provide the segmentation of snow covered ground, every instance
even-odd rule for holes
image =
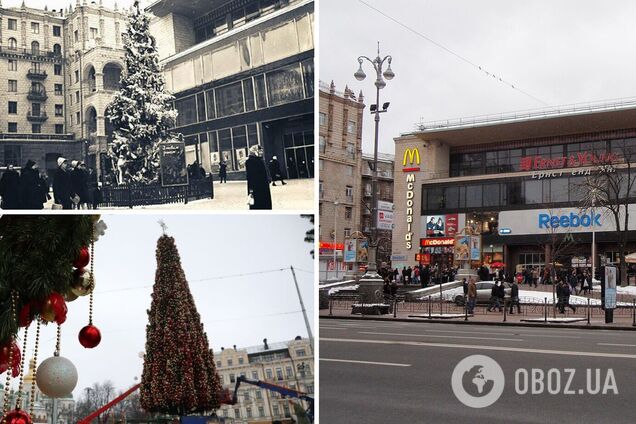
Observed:
[[[627,286],[625,287],[617,286],[617,294],[628,295],[636,296],[636,286]],[[600,292],[601,290],[600,286],[598,287],[594,287],[594,291],[596,291]]]
[[[163,205],[138,206],[133,209],[199,210],[224,210],[245,211],[249,210],[247,203],[247,181],[230,181],[226,184],[220,184],[215,180],[214,185],[214,199],[205,199],[192,201],[187,204],[179,203]],[[309,213],[314,213],[314,179],[304,179],[300,180],[287,180],[287,185],[283,186],[279,183],[275,186],[270,186],[272,198],[273,210],[290,210],[305,211]],[[45,205],[45,209],[52,209],[52,200]],[[125,207],[108,209],[129,209]]]

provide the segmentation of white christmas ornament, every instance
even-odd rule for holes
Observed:
[[[37,369],[36,376],[36,383],[41,392],[47,396],[53,398],[60,398],[70,395],[76,386],[78,379],[77,369],[69,359],[58,356],[53,356],[43,361]]]

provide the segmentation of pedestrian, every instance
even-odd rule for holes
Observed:
[[[567,284],[562,280],[561,283],[561,296],[560,309],[560,313],[564,313],[565,311],[565,307],[567,306],[571,308],[574,313],[576,312],[576,308],[572,305],[571,305],[569,300],[571,295],[570,286]]]
[[[519,298],[519,287],[517,283],[513,280],[511,286],[511,293],[510,308],[509,313],[513,315],[513,306],[516,304],[519,315],[521,312]]]
[[[282,185],[286,185],[286,184],[282,175],[282,170],[281,172],[279,161],[277,160],[277,156],[272,156],[272,158],[269,162],[269,170],[272,181],[272,186],[276,186],[276,181],[278,180],[282,182]]]
[[[413,283],[417,285],[420,284],[420,268],[421,267],[417,266],[413,268]]]
[[[464,278],[462,279],[462,283],[464,298],[466,298],[468,291],[468,283],[466,278]]]
[[[88,202],[88,176],[86,172],[82,162],[75,160],[71,162],[73,169],[70,173],[73,192],[77,195],[77,200],[76,209],[85,209]]]
[[[502,309],[500,301],[500,296],[498,284],[500,282],[496,281],[491,290],[490,303],[490,304],[488,308],[488,312],[492,312],[493,309],[497,308],[499,312],[502,312]]]
[[[568,278],[568,283],[570,287],[570,292],[576,294],[576,288],[578,281],[576,274],[576,272],[574,269],[569,273]]]
[[[247,185],[249,200],[249,208],[252,210],[272,210],[272,200],[269,185],[269,181],[266,168],[261,156],[261,151],[260,146],[256,145],[250,148],[249,156],[245,163],[247,178]]]
[[[532,271],[532,282],[535,288],[538,286],[539,274],[539,269],[538,267],[534,267]]]
[[[8,164],[6,170],[0,179],[0,196],[2,200],[0,203],[0,208],[5,209],[20,209],[20,195],[19,191],[20,183],[20,174],[14,169],[13,164]]]
[[[467,288],[468,304],[467,302],[468,314],[473,314],[476,301],[477,293],[476,285],[474,279],[470,276]]]
[[[422,277],[422,287],[427,287],[430,283],[430,276],[431,274],[429,265],[427,265],[423,268]]]
[[[220,183],[227,183],[227,163],[226,161],[222,161],[219,166],[219,175]]]
[[[61,157],[57,159],[58,168],[55,174],[53,184],[54,200],[56,205],[61,205],[62,209],[67,210],[72,208],[74,194],[73,192],[70,171],[69,173],[67,159]]]
[[[33,160],[28,160],[23,168],[22,167],[20,178],[20,209],[39,210],[43,209],[43,203],[47,201],[43,195],[37,164]]]

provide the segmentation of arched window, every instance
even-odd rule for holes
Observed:
[[[40,42],[34,41],[31,44],[31,54],[35,56],[37,56],[40,54],[39,43]]]
[[[54,44],[53,49],[55,55],[57,56],[61,56],[61,48],[60,44]]]
[[[17,48],[17,40],[14,38],[9,38],[9,49],[12,50],[16,50]]]

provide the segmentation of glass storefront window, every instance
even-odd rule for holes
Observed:
[[[303,62],[302,63],[303,76],[305,91],[305,97],[309,98],[314,96],[314,66],[313,59],[310,59]]]
[[[245,100],[245,107],[246,111],[251,111],[255,110],[255,103],[253,83],[251,78],[243,80],[243,88]]]
[[[268,107],[264,76],[265,75],[258,75],[254,77],[256,87],[255,88],[257,107],[260,109]]]
[[[526,204],[537,204],[542,203],[543,199],[542,198],[542,181],[534,180],[528,180],[524,182],[524,199]]]
[[[228,116],[244,112],[243,95],[243,91],[241,82],[237,82],[226,86],[217,88],[215,90],[217,117],[221,117]]]
[[[258,143],[259,145],[257,124],[248,124],[247,126],[248,140],[249,146],[258,145]]]
[[[483,186],[483,206],[485,207],[494,206],[498,206],[500,203],[499,195],[500,191],[500,184],[496,183],[497,184],[487,184]]]
[[[196,112],[197,113],[195,96],[191,96],[174,102],[178,113],[176,124],[178,127],[191,124],[197,122]]]
[[[210,90],[206,92],[207,102],[207,115],[208,119],[212,119],[216,118],[215,106],[214,91],[215,90]]]
[[[466,208],[478,207],[482,207],[482,185],[467,185],[466,188]]]
[[[201,93],[197,94],[197,104],[198,120],[199,122],[203,122],[207,120],[206,116],[205,95],[204,93]]]
[[[270,106],[301,100],[303,97],[303,84],[299,66],[295,64],[290,66],[286,67],[267,73],[267,91]]]

